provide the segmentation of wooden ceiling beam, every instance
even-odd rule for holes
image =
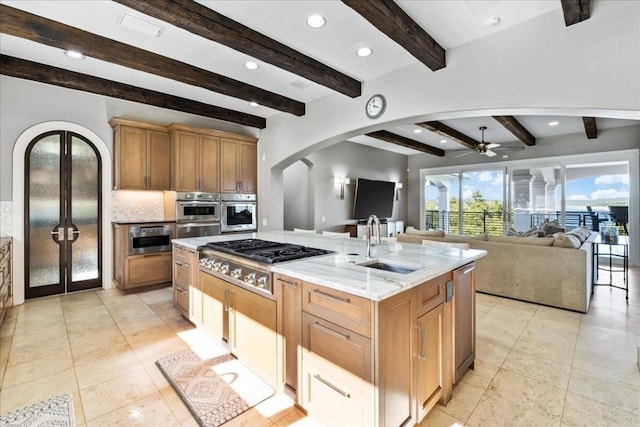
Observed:
[[[493,116],[493,118],[520,140],[524,143],[529,146],[534,146],[536,143],[536,139],[517,119],[513,116]]]
[[[437,121],[431,121],[429,122],[416,123],[416,125],[445,137],[454,139],[457,142],[463,145],[468,148],[475,150],[477,145],[481,143],[480,142],[448,126],[441,122]]]
[[[436,71],[446,66],[446,56],[445,49],[441,46],[393,0],[341,0],[363,17],[379,30],[397,43],[432,70]]]
[[[583,117],[583,122],[587,138],[590,139],[596,139],[597,137],[598,129],[597,131],[596,120],[594,117]]]
[[[361,95],[361,82],[334,69],[289,47],[192,0],[114,0],[119,3],[145,14],[156,18],[215,42],[222,44],[266,63],[268,63],[353,98]]]
[[[562,7],[565,23],[567,27],[586,20],[590,18],[591,12],[591,0],[561,0]]]
[[[90,57],[185,83],[191,85],[201,87],[219,93],[248,101],[254,101],[261,105],[300,116],[305,114],[305,104],[269,91],[178,61],[88,32],[47,19],[0,3],[0,13],[2,20],[1,32],[65,50],[77,50]]]
[[[62,87],[135,102],[216,119],[262,129],[266,128],[266,118],[247,114],[155,91],[71,71],[34,62],[5,55],[0,55],[0,74]]]
[[[444,156],[445,154],[444,150],[433,147],[406,137],[389,132],[385,130],[368,133],[365,135],[373,138],[419,151],[437,156]]]

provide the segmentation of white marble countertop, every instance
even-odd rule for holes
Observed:
[[[283,231],[234,234],[194,238],[174,239],[173,243],[189,249],[194,249],[211,241],[220,241],[252,238],[297,244],[334,251],[334,254],[270,265],[270,271],[322,285],[376,301],[379,301],[485,256],[487,251],[479,250],[464,250],[453,248],[415,245],[417,244],[384,242],[380,245],[372,247],[370,260],[366,256],[366,242],[361,239],[352,238],[348,239]],[[403,274],[366,267],[358,264],[377,261],[417,270],[407,274]]]

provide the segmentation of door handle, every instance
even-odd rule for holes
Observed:
[[[72,227],[68,227],[67,230],[67,239],[68,241],[72,241],[76,238],[74,236],[79,234],[81,232],[78,230],[74,230],[74,228]]]
[[[54,231],[51,231],[51,235],[53,236],[57,236],[57,240],[56,241],[56,237],[51,237],[57,242],[66,240],[65,239],[65,228],[63,227],[58,227],[56,232],[54,227]]]

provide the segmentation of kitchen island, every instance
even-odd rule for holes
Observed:
[[[265,295],[236,280],[238,286],[210,274],[202,263],[194,286],[202,294],[201,319],[192,320],[219,338],[226,337],[231,352],[275,387],[293,395],[299,405],[320,422],[332,424],[393,426],[417,424],[438,401],[447,404],[453,385],[473,364],[475,352],[475,302],[473,276],[474,261],[487,253],[480,251],[384,242],[372,248],[370,259],[366,255],[366,242],[358,239],[342,239],[282,231],[174,240],[174,245],[192,251],[208,242],[245,239],[250,238],[301,245],[328,250],[334,253],[269,265],[267,270],[270,276],[269,295]],[[245,276],[234,270],[240,279]]]

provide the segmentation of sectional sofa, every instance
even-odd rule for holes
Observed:
[[[593,240],[597,234],[582,228],[566,233],[557,233],[552,237],[526,237],[481,235],[472,237],[468,236],[446,235],[441,230],[423,231],[408,226],[406,232],[397,236],[397,241],[420,244],[425,240],[468,243],[471,249],[487,250],[488,255],[477,261],[475,282],[477,291],[481,292],[584,313],[588,311],[592,289]]]

